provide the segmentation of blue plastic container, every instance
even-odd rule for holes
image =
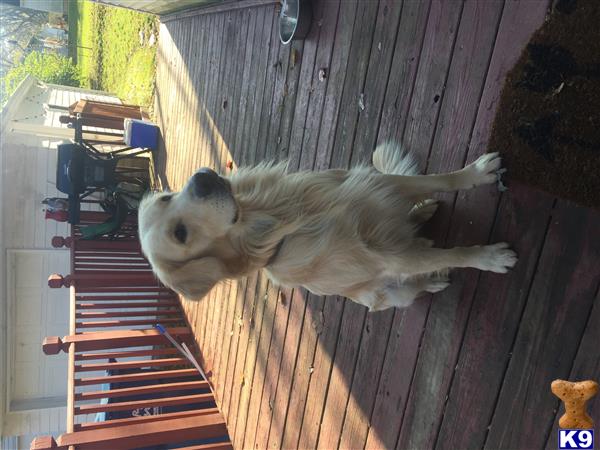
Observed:
[[[135,119],[124,119],[124,140],[127,145],[134,148],[148,148],[155,149],[157,148],[159,127],[151,122]]]

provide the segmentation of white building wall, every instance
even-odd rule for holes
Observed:
[[[15,319],[15,312],[8,305],[18,305],[19,300],[12,281],[32,278],[32,284],[38,286],[40,301],[68,303],[68,289],[50,291],[46,284],[47,275],[54,272],[65,274],[69,273],[68,258],[47,258],[39,270],[34,270],[37,264],[20,264],[12,273],[8,263],[14,256],[27,254],[42,255],[52,249],[51,240],[54,235],[69,236],[68,224],[45,219],[41,202],[45,197],[64,196],[56,190],[57,145],[64,139],[14,131],[14,123],[60,131],[67,139],[74,134],[57,120],[65,111],[50,105],[66,108],[81,98],[121,103],[117,97],[101,92],[47,84],[29,80],[15,96],[15,101],[3,110],[0,134],[0,428],[3,446],[28,449],[32,438],[37,435],[49,434],[58,435],[65,430],[66,408],[51,404],[64,393],[65,374],[52,362],[61,360],[60,355],[44,356],[41,350],[41,334],[68,335],[68,319],[64,324],[49,312],[65,310],[45,304],[38,305],[39,310],[31,311],[32,322],[19,323],[18,332],[7,322]],[[10,390],[17,391],[23,401],[29,391],[31,399],[45,398],[48,407],[10,411]],[[40,361],[38,369],[55,375],[42,376],[41,372],[19,384],[14,380],[23,380],[28,361]],[[41,324],[53,323],[53,330],[43,330]],[[27,344],[27,335],[35,337],[39,342]],[[9,349],[9,342],[21,344]]]

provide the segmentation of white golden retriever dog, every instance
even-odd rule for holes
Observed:
[[[446,174],[418,175],[413,159],[395,144],[387,143],[378,147],[373,154],[373,167],[360,166],[347,170],[287,173],[285,164],[264,163],[252,168],[241,168],[225,179],[206,167],[195,173],[180,193],[154,193],[144,199],[139,208],[139,229],[142,248],[159,279],[166,285],[190,299],[200,299],[220,280],[240,278],[263,268],[275,285],[291,287],[302,286],[315,294],[345,296],[373,310],[408,306],[420,293],[440,291],[448,286],[447,268],[470,267],[503,274],[517,262],[516,254],[504,242],[490,245],[442,249],[432,247],[431,241],[417,236],[418,228],[433,215],[438,205],[430,194],[467,189],[495,182],[501,161],[497,153],[485,154],[461,170]]]

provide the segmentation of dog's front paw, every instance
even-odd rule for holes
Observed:
[[[501,158],[498,152],[488,153],[481,156],[475,161],[464,168],[466,178],[465,183],[468,185],[465,187],[475,187],[481,185],[493,183],[497,181],[497,172],[501,167]]]
[[[477,266],[481,270],[490,271],[498,273],[505,273],[516,264],[518,260],[517,255],[514,251],[510,249],[507,243],[501,242],[503,243],[498,243],[481,247],[481,253]]]

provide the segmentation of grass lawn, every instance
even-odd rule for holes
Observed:
[[[70,53],[80,69],[84,86],[115,93],[126,103],[148,106],[151,104],[155,72],[155,61],[156,45],[148,46],[148,40],[152,32],[157,39],[158,22],[155,16],[141,13],[126,9],[99,4],[84,0],[70,0],[69,5],[69,31]],[[144,32],[144,43],[140,44],[140,31]]]

